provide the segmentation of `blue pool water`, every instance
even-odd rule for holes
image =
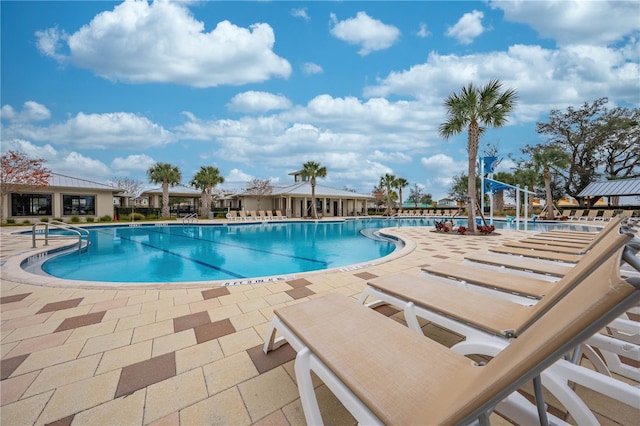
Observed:
[[[56,277],[73,280],[115,282],[179,282],[217,280],[238,280],[246,278],[298,273],[346,266],[370,261],[386,256],[395,250],[398,242],[371,237],[374,230],[397,226],[434,226],[434,219],[416,218],[368,219],[327,222],[301,222],[221,225],[119,226],[87,227],[91,234],[91,244],[87,252],[80,254],[76,251],[50,259],[42,265],[42,271]],[[516,227],[513,223],[495,222],[497,229]],[[551,226],[529,223],[529,229],[546,230]],[[573,229],[594,230],[587,226]],[[459,224],[465,224],[467,220],[460,220]]]

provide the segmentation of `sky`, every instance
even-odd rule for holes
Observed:
[[[201,166],[216,166],[224,178],[223,189],[240,190],[253,178],[268,179],[277,187],[293,184],[292,172],[300,170],[305,162],[316,161],[327,168],[327,176],[317,183],[368,195],[387,172],[402,178],[438,199],[446,196],[454,176],[467,172],[467,132],[444,140],[437,130],[446,119],[444,99],[468,84],[484,85],[494,78],[518,92],[518,102],[505,127],[487,130],[480,142],[480,157],[494,147],[502,161],[497,170],[512,171],[514,164],[507,156],[521,156],[521,147],[546,140],[535,132],[536,122],[547,120],[550,112],[608,97],[608,107],[640,107],[640,3],[636,1],[410,1],[308,1],[154,1],[105,2],[101,1],[0,1],[1,61],[0,87],[1,151],[19,150],[33,157],[44,158],[53,172],[104,183],[120,176],[138,180],[151,189],[145,172],[158,161],[179,166],[186,185]]]

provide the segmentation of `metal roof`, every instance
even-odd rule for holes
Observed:
[[[315,192],[316,197],[338,198],[361,199],[373,199],[373,196],[360,194],[344,190],[337,189],[321,185],[316,185]],[[286,187],[273,187],[271,195],[274,196],[311,196],[311,183],[305,181]]]
[[[176,185],[168,187],[168,192],[170,196],[184,196],[188,197],[199,196],[203,193],[201,190],[183,185]],[[160,188],[155,188],[143,191],[142,194],[162,194],[162,187],[158,187]]]
[[[89,189],[110,190],[115,192],[121,190],[117,188],[112,186],[91,181],[87,180],[54,173],[50,173],[49,186],[54,187],[64,187],[68,188]]]
[[[578,195],[579,197],[596,196],[629,196],[640,195],[640,178],[633,179],[627,179],[613,180],[602,182],[593,182],[586,186]]]

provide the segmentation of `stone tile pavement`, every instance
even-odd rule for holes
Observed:
[[[1,338],[0,422],[4,425],[194,425],[209,424],[232,425],[305,425],[298,395],[293,367],[294,351],[286,345],[267,356],[262,353],[262,344],[275,308],[309,299],[330,292],[339,292],[356,299],[370,278],[400,272],[417,275],[422,267],[445,261],[461,260],[466,253],[480,251],[526,234],[507,230],[491,237],[457,236],[435,233],[429,228],[393,228],[388,231],[408,242],[399,253],[366,266],[300,274],[288,281],[222,287],[216,282],[181,285],[111,287],[69,282],[19,272],[18,260],[43,249],[31,249],[30,237],[13,235],[17,228],[3,228],[1,234],[0,334]],[[322,383],[316,380],[318,397],[326,424],[355,424],[354,420]],[[590,400],[603,424],[630,424],[640,419],[640,411],[618,408],[597,395]],[[460,339],[432,324],[425,323],[424,329],[430,337],[450,346]],[[402,315],[391,307],[381,307],[379,312],[402,322]],[[505,420],[494,414],[491,418],[493,424],[507,424]]]

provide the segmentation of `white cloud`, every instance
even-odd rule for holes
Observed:
[[[211,32],[205,32],[203,22],[197,21],[184,4],[157,0],[149,5],[146,1],[126,1],[114,7],[113,11],[105,11],[95,16],[92,21],[71,35],[60,34],[55,28],[37,32],[37,43],[41,52],[62,62],[89,69],[109,80],[143,83],[155,82],[180,84],[197,87],[213,87],[221,85],[238,85],[265,81],[275,77],[288,78],[291,72],[290,63],[273,52],[275,37],[273,30],[268,24],[260,23],[251,25],[248,29],[239,27],[227,21],[221,21]],[[64,41],[69,53],[62,53],[60,46]]]
[[[146,171],[156,163],[154,159],[149,156],[145,154],[139,154],[137,155],[130,155],[125,158],[119,157],[114,158],[111,163],[111,168],[117,171]]]
[[[307,8],[296,8],[291,10],[291,15],[295,17],[300,18],[306,21],[309,21],[310,19],[309,15],[307,13]]]
[[[11,105],[3,105],[1,110],[1,118],[9,121],[22,123],[42,121],[50,118],[52,113],[43,105],[33,101],[26,101],[23,105],[23,109],[20,111],[16,111]]]
[[[230,110],[242,112],[253,113],[255,112],[260,113],[280,109],[287,109],[291,108],[292,104],[285,96],[272,94],[273,93],[254,91],[248,91],[235,95],[227,105]]]
[[[254,178],[254,176],[246,173],[239,169],[234,168],[229,171],[228,175],[224,178],[226,183],[235,184],[239,184],[237,183],[243,184],[249,181]]]
[[[482,19],[484,15],[482,12],[475,10],[471,12],[464,14],[454,26],[448,28],[445,34],[450,37],[456,38],[461,44],[467,45],[472,43],[475,38],[482,34],[485,30],[482,24]]]
[[[320,74],[324,72],[323,68],[317,64],[311,62],[307,62],[303,64],[301,68],[303,73],[308,75],[313,74]]]
[[[115,148],[134,149],[144,147],[162,146],[175,141],[175,137],[171,132],[143,117],[135,114],[122,112],[100,114],[90,114],[80,113],[64,122],[42,127],[13,123],[3,129],[3,133],[9,138],[22,138],[37,141],[44,141],[88,149],[110,149]],[[44,117],[45,113],[41,108],[33,108],[29,113],[31,117]]]
[[[55,171],[63,174],[67,174],[76,177],[83,177],[90,176],[90,179],[95,181],[110,175],[111,171],[105,164],[98,160],[92,159],[74,151],[70,153],[56,163],[56,167]]]
[[[420,23],[420,28],[416,33],[417,36],[421,38],[424,38],[430,35],[431,33],[432,32],[428,31],[427,26],[425,23]]]
[[[575,0],[553,1],[533,1],[518,0],[514,1],[491,1],[491,7],[495,9],[501,9],[504,13],[506,20],[529,25],[543,37],[556,40],[560,45],[573,44],[609,44],[619,41],[633,33],[640,31],[639,7],[637,1],[587,1]]]
[[[333,36],[350,44],[361,46],[358,55],[365,56],[374,51],[387,49],[393,45],[400,37],[400,31],[397,27],[385,24],[379,20],[369,17],[366,12],[358,12],[355,18],[350,18],[342,21],[338,21],[336,15],[332,13],[330,17],[333,25],[330,31]]]
[[[28,141],[19,139],[16,139],[8,141],[2,140],[2,151],[9,150],[20,151],[32,158],[41,158],[48,161],[55,160],[58,154],[55,148],[48,144],[41,146],[36,145]]]

